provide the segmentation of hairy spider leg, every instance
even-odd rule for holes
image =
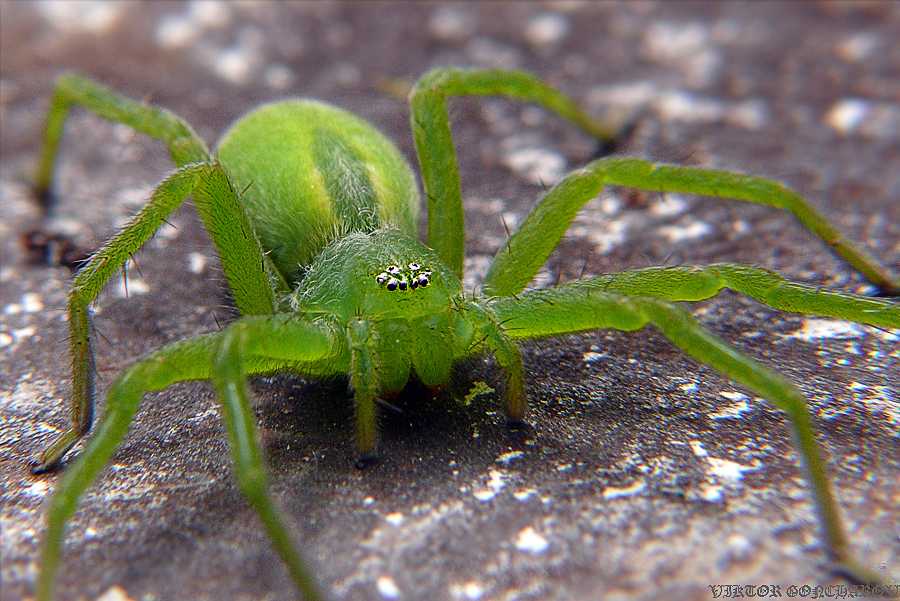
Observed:
[[[820,213],[799,195],[782,184],[767,179],[717,170],[660,164],[640,159],[614,157],[597,160],[567,176],[544,196],[494,258],[484,282],[484,293],[491,295],[512,295],[524,289],[555,248],[582,206],[595,197],[607,185],[626,186],[643,190],[684,193],[739,200],[784,209],[793,214],[802,225],[832,248],[835,252],[885,293],[891,295],[900,295],[900,282],[865,251],[850,241]]]
[[[347,328],[347,336],[349,341],[351,362],[350,369],[350,384],[354,392],[356,431],[356,445],[360,455],[356,464],[361,467],[375,460],[375,454],[377,443],[377,423],[376,400],[379,390],[378,371],[376,367],[376,357],[373,351],[374,339],[372,329],[365,319],[352,320]]]
[[[108,88],[81,76],[66,73],[60,76],[57,80],[45,123],[42,152],[34,180],[35,193],[44,210],[52,210],[53,201],[51,191],[53,177],[65,121],[72,106],[80,106],[112,122],[124,124],[135,130],[165,143],[173,161],[180,167],[189,163],[207,161],[211,158],[206,145],[185,121],[167,110],[135,101],[120,95]]]
[[[517,297],[496,298],[491,305],[509,337],[519,339],[553,336],[605,328],[633,331],[651,323],[673,343],[698,362],[711,367],[769,401],[787,413],[815,500],[820,523],[829,554],[840,570],[859,582],[881,583],[879,575],[865,567],[854,559],[843,527],[839,509],[831,488],[822,454],[816,440],[805,398],[798,388],[781,375],[748,357],[700,326],[689,313],[657,298],[624,296],[573,284],[550,289],[529,291]]]
[[[292,538],[280,511],[268,493],[268,475],[256,431],[255,416],[248,400],[245,360],[255,354],[291,361],[313,361],[331,355],[336,345],[336,337],[319,327],[292,316],[275,318],[244,318],[228,328],[221,340],[213,365],[212,380],[218,393],[233,455],[234,467],[239,487],[262,521],[270,539],[287,567],[292,579],[307,601],[316,601],[323,598],[315,579]]]
[[[144,395],[183,381],[211,379],[218,393],[232,449],[235,473],[241,490],[261,519],[277,551],[288,566],[291,577],[309,601],[322,599],[297,549],[290,538],[282,516],[268,495],[266,471],[255,430],[253,414],[247,401],[246,376],[286,369],[296,370],[300,365],[330,356],[342,348],[339,340],[326,329],[291,315],[243,317],[223,332],[204,335],[170,344],[148,355],[125,371],[112,385],[107,396],[106,412],[99,427],[75,462],[65,472],[50,501],[40,563],[41,569],[37,584],[37,600],[44,601],[52,600],[56,573],[59,567],[66,523],[72,515],[82,494],[97,478],[123,440]]]
[[[52,469],[72,446],[90,429],[93,417],[95,369],[90,337],[90,303],[94,301],[110,278],[141,248],[189,194],[193,193],[195,205],[218,251],[226,277],[238,308],[242,314],[269,314],[274,312],[277,279],[274,268],[269,268],[252,228],[222,168],[216,163],[195,163],[180,168],[160,183],[152,194],[149,202],[121,231],[96,252],[76,276],[68,299],[69,341],[72,359],[71,428],[58,437],[41,455],[33,470],[36,474]]]
[[[752,298],[758,302],[781,311],[842,319],[883,328],[900,328],[900,304],[892,300],[860,296],[837,291],[825,290],[787,280],[775,272],[746,265],[721,263],[705,266],[683,266],[653,267],[599,276],[578,281],[566,286],[633,296],[648,296],[670,301],[698,301],[714,297],[726,288]]]
[[[411,126],[428,204],[428,219],[427,242],[461,280],[463,273],[464,254],[464,220],[459,172],[451,133],[446,98],[454,96],[501,96],[537,104],[572,122],[587,133],[605,142],[613,141],[615,132],[583,112],[571,99],[529,74],[521,71],[438,68],[427,73],[418,80],[410,94]]]
[[[468,303],[464,308],[465,315],[476,328],[471,354],[482,352],[485,348],[493,354],[496,361],[505,374],[505,385],[504,400],[508,424],[515,427],[524,425],[525,415],[527,408],[527,396],[525,390],[523,362],[520,349],[506,333],[503,324],[496,319],[492,312],[486,310],[480,304]]]

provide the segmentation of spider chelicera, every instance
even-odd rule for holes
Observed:
[[[86,488],[93,482],[121,442],[144,394],[187,380],[210,380],[216,389],[229,436],[238,485],[259,516],[299,591],[309,600],[323,598],[267,489],[267,477],[247,391],[246,376],[286,371],[313,377],[348,374],[355,400],[355,434],[361,465],[373,458],[377,445],[376,409],[379,396],[401,390],[412,375],[428,386],[446,384],[455,361],[490,352],[505,375],[504,405],[510,423],[521,423],[526,413],[525,381],[518,340],[608,328],[631,331],[652,325],[685,352],[787,412],[815,501],[826,547],[835,565],[855,581],[878,582],[878,577],[853,558],[804,398],[798,387],[711,334],[673,302],[708,299],[726,287],[780,310],[843,319],[884,328],[900,328],[900,307],[894,301],[823,290],[788,281],[768,270],[733,264],[647,268],[585,279],[547,289],[524,291],[567,230],[579,209],[608,185],[736,199],[785,209],[887,295],[897,295],[900,282],[838,231],[803,198],[775,181],[717,170],[658,164],[635,158],[603,157],[566,176],[544,196],[496,255],[478,295],[463,295],[464,226],[460,182],[445,102],[451,96],[498,95],[535,103],[565,118],[608,145],[614,134],[580,110],[568,97],[522,72],[441,68],[422,76],[410,93],[412,128],[428,205],[427,243],[416,240],[419,195],[414,173],[393,144],[366,122],[340,109],[312,100],[289,100],[261,106],[234,123],[212,153],[188,125],[170,112],[127,99],[88,79],[69,74],[59,78],[47,119],[43,151],[35,182],[36,197],[48,203],[58,148],[68,110],[76,105],[164,142],[178,168],[157,186],[143,210],[91,257],[77,275],[69,295],[68,310],[73,376],[71,426],[44,451],[32,470],[50,471],[91,427],[94,401],[94,373],[89,306],[107,282],[190,194],[217,251],[234,301],[242,316],[222,330],[169,344],[134,363],[109,387],[105,416],[87,446],[60,481],[49,505],[38,580],[38,599],[52,598],[66,524]]]

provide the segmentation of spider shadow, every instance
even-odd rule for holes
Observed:
[[[394,471],[399,465],[438,463],[442,465],[459,453],[471,453],[473,436],[481,438],[477,452],[488,463],[493,460],[494,448],[516,445],[530,433],[530,427],[508,428],[504,417],[498,375],[491,363],[477,358],[461,362],[455,368],[447,386],[436,388],[426,386],[414,376],[400,393],[380,400],[378,408],[379,441],[378,460],[367,471]],[[269,462],[278,471],[312,456],[331,465],[327,467],[343,474],[351,470],[358,455],[354,442],[354,413],[353,396],[346,377],[310,381],[290,374],[256,380],[257,411],[261,416],[262,441]],[[490,393],[478,394],[467,400],[467,395],[477,383],[486,385]]]

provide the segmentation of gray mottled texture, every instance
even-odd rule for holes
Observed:
[[[373,121],[413,156],[405,104],[380,91],[391,77],[411,80],[436,64],[526,67],[559,86],[597,113],[641,115],[626,151],[655,159],[727,168],[776,177],[794,186],[888,265],[900,261],[900,57],[896,54],[900,17],[897,3],[603,3],[446,5],[432,4],[182,4],[2,2],[0,26],[0,238],[0,458],[2,601],[28,596],[35,573],[42,507],[58,476],[30,476],[25,460],[66,423],[68,376],[63,312],[69,270],[27,265],[17,238],[37,217],[22,179],[36,159],[41,121],[57,73],[69,67],[177,112],[211,142],[234,118],[261,102],[288,95],[308,95],[333,102]],[[286,377],[256,382],[257,414],[278,500],[334,599],[705,599],[713,583],[828,583],[813,513],[782,414],[684,357],[653,331],[625,335],[606,332],[529,344],[525,351],[533,431],[521,437],[507,432],[496,397],[482,395],[467,408],[414,393],[404,403],[404,413],[383,418],[383,463],[364,472],[353,468],[351,408],[345,382],[312,383]],[[290,581],[230,474],[226,441],[208,385],[181,385],[147,398],[128,439],[69,526],[60,599],[291,599]],[[857,553],[870,564],[898,575],[898,429],[896,333],[778,314],[730,293],[695,309],[703,324],[796,381],[808,395]],[[801,281],[865,291],[862,280],[781,212],[724,201],[623,193],[605,195],[586,208],[536,284],[650,264],[728,260],[764,265]],[[523,216],[547,183],[590,157],[591,141],[534,108],[488,99],[452,103],[468,216],[470,286],[505,239],[501,215],[511,224]],[[133,359],[167,342],[212,329],[228,314],[217,263],[190,207],[138,255],[126,299],[114,282],[98,304],[98,362],[103,388]],[[58,225],[88,249],[97,246],[139,206],[170,165],[161,146],[77,111],[68,127],[57,185],[63,199]],[[459,390],[477,379],[497,380],[491,364],[476,361],[459,369]]]

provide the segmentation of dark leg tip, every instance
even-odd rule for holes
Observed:
[[[523,419],[517,419],[507,418],[506,422],[507,426],[511,431],[516,432],[523,432],[530,431],[531,427],[530,424]]]
[[[364,453],[358,457],[354,465],[358,469],[362,470],[372,466],[376,465],[380,460],[379,456],[375,453]]]
[[[625,124],[617,134],[612,138],[604,140],[598,140],[597,145],[591,159],[600,159],[611,155],[618,151],[632,135],[637,127],[637,120],[635,119]]]
[[[872,294],[873,297],[886,298],[896,298],[900,297],[900,289],[896,288],[875,287],[877,288]]]
[[[35,201],[41,208],[45,215],[49,213],[57,203],[57,196],[50,187],[46,188],[35,186],[32,189],[32,195]]]
[[[31,474],[36,475],[41,475],[57,471],[61,463],[59,462],[46,463],[40,460],[31,460],[29,467]]]

